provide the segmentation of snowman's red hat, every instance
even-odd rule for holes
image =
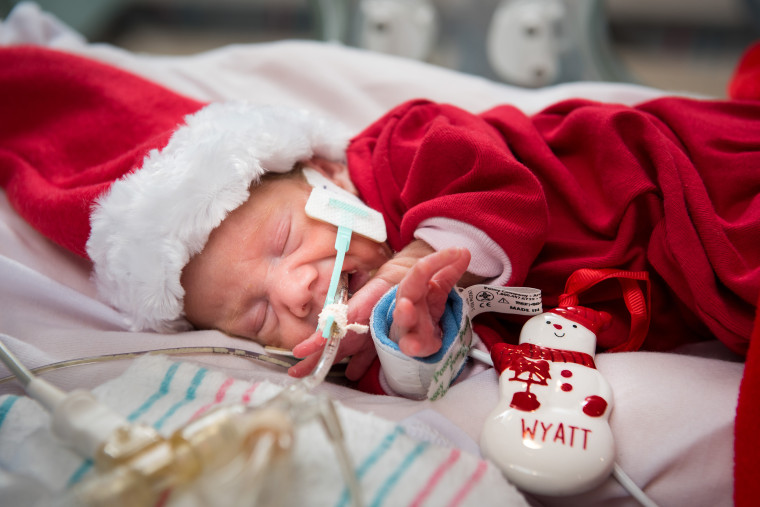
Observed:
[[[574,322],[581,324],[595,334],[604,329],[611,323],[612,317],[608,312],[594,310],[586,307],[578,306],[569,306],[567,307],[560,307],[548,310],[546,313],[554,313]]]

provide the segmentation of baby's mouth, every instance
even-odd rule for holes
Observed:
[[[355,270],[348,273],[348,283],[349,297],[353,296],[353,295],[367,283],[372,276],[372,274],[364,271],[359,270]]]

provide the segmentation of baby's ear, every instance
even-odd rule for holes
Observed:
[[[304,166],[311,168],[317,171],[337,185],[355,195],[359,195],[350,178],[347,165],[343,162],[339,162],[315,156],[304,163]]]

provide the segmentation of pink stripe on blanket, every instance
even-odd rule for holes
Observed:
[[[409,506],[412,507],[417,507],[423,503],[433,490],[437,484],[444,475],[454,464],[459,458],[461,454],[460,449],[452,449],[446,461],[443,462],[434,472],[428,481]]]
[[[195,419],[207,411],[207,410],[223,401],[229,388],[235,381],[233,378],[227,378],[220,387],[216,393],[214,401],[207,404],[199,408],[192,416],[189,420],[193,420]]]
[[[476,469],[467,481],[457,493],[447,507],[454,507],[460,504],[470,491],[480,480],[484,475],[487,468],[487,462],[480,460]]]
[[[243,393],[242,398],[243,403],[248,404],[251,402],[251,398],[253,393],[260,384],[256,383],[252,385]]]

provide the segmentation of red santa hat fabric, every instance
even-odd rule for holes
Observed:
[[[192,255],[201,251],[211,231],[233,210],[248,199],[250,187],[267,172],[288,172],[296,162],[317,155],[335,160],[343,159],[349,135],[343,127],[303,110],[235,102],[206,104],[179,95],[153,83],[113,67],[67,53],[34,47],[0,48],[0,183],[14,208],[39,231],[67,249],[93,260],[95,281],[101,297],[126,315],[130,329],[168,331],[189,328],[182,311],[184,292],[180,283],[181,271]]]

